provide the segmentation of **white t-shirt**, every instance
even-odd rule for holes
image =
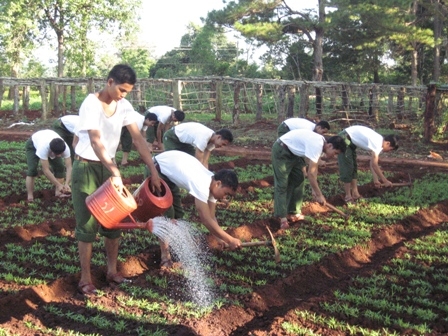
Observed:
[[[80,121],[79,119],[78,133],[79,141],[75,149],[76,154],[85,159],[99,161],[91,145],[88,130],[100,130],[100,139],[106,150],[110,158],[114,158],[120,141],[121,131],[122,127],[133,123],[132,113],[135,112],[129,101],[122,99],[118,101],[115,113],[108,118],[105,114],[102,105],[100,101],[95,94],[89,94],[82,103],[79,113]]]
[[[137,125],[139,130],[142,131],[146,131],[148,127],[149,126],[144,125],[145,117],[146,116],[144,116],[138,112],[134,110],[131,115],[134,120],[134,121]]]
[[[168,106],[155,106],[150,108],[149,107],[148,112],[150,112],[156,114],[158,118],[158,121],[164,124],[166,124],[169,119],[171,116],[172,112],[176,110],[175,108]]]
[[[53,159],[57,156],[50,150],[50,143],[53,139],[58,138],[62,139],[55,131],[51,130],[42,130],[35,133],[30,137],[36,150],[36,154],[40,159],[44,160],[48,160],[49,158]],[[70,150],[66,143],[65,149],[61,156],[62,158],[66,158],[70,157]]]
[[[345,129],[345,130],[349,135],[353,144],[362,149],[372,151],[378,155],[382,150],[383,141],[383,137],[379,134],[370,128],[363,126],[352,126]]]
[[[79,123],[79,115],[66,115],[60,118],[60,119],[63,124],[67,130],[71,133],[75,133],[75,130]]]
[[[180,188],[186,189],[192,196],[205,203],[208,201],[216,202],[216,200],[210,193],[210,186],[212,181],[212,177],[214,174],[204,167],[201,162],[194,157],[182,151],[173,150],[171,151],[166,151],[155,156],[155,160],[160,167],[161,173],[168,177],[170,180]]]
[[[298,156],[307,158],[313,162],[317,163],[323,152],[323,147],[325,143],[325,138],[321,135],[312,131],[308,130],[298,129],[300,130],[293,130],[285,134],[279,138],[289,149],[293,154]]]
[[[174,126],[174,131],[176,135],[182,143],[194,145],[198,149],[203,152],[208,146],[208,142],[213,135],[214,131],[202,124],[195,122],[188,122]],[[209,150],[214,149],[214,146],[209,146]]]
[[[284,122],[288,127],[291,130],[300,129],[304,129],[314,131],[316,125],[312,122],[306,119],[302,118],[291,118],[284,120]]]

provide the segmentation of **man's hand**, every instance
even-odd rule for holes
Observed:
[[[157,173],[157,175],[151,175],[151,188],[153,193],[157,193],[160,195],[162,191],[161,182],[160,183],[160,178]]]
[[[321,204],[321,205],[325,206],[326,202],[326,200],[324,196],[322,195],[316,195],[314,194],[313,196],[315,200]]]
[[[123,183],[121,177],[122,176],[112,176],[111,179],[112,184],[116,187],[120,195],[121,194],[123,193],[123,187],[124,189]]]
[[[227,243],[227,247],[231,250],[235,250],[236,249],[241,248],[241,241],[239,239],[231,237],[231,240]]]
[[[68,184],[64,184],[62,190],[62,192],[67,194],[71,193],[71,189],[69,185]]]
[[[382,186],[386,187],[390,187],[392,186],[392,182],[390,182],[390,181],[386,179],[387,180],[383,180],[383,182]]]

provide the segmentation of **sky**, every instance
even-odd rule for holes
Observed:
[[[180,39],[186,32],[186,26],[191,22],[198,24],[202,24],[200,18],[206,18],[208,11],[223,9],[225,5],[221,0],[143,0],[141,18],[142,41],[147,42],[149,46],[154,47],[154,53],[156,57],[160,57],[168,51],[180,46]]]

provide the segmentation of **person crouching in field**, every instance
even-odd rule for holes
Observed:
[[[306,164],[306,160],[309,161],[308,179],[312,190],[313,198],[321,204],[325,205],[326,201],[320,189],[317,181],[318,167],[318,162],[323,152],[328,160],[337,154],[345,152],[346,145],[343,139],[339,136],[335,136],[331,137],[327,140],[322,136],[310,130],[293,130],[278,138],[274,143],[272,149],[272,164],[274,172],[274,216],[280,218],[280,228],[285,229],[289,228],[288,221],[293,222],[299,221],[305,218],[301,211],[304,195],[304,187],[305,177],[302,169]]]
[[[52,129],[63,139],[68,146],[70,150],[71,158],[73,164],[74,158],[74,141],[75,131],[78,125],[79,121],[79,115],[65,115],[55,120],[52,125]]]
[[[371,152],[370,164],[370,168],[373,176],[373,180],[376,187],[384,186],[387,187],[391,186],[391,182],[386,179],[378,164],[379,153],[383,152],[387,152],[398,149],[398,138],[394,135],[388,135],[384,137],[368,127],[362,126],[350,126],[338,134],[344,139],[347,146],[346,152],[338,155],[338,160],[340,176],[341,181],[344,182],[345,198],[345,202],[352,202],[363,197],[359,193],[357,185],[357,158],[356,151],[357,147]]]
[[[164,142],[165,151],[174,150],[179,150],[196,157],[207,169],[208,167],[208,162],[212,151],[216,148],[220,148],[226,146],[233,141],[233,136],[230,130],[226,129],[221,129],[215,132],[211,129],[202,124],[195,122],[187,122],[174,126],[165,133],[163,142]]]
[[[138,127],[142,134],[142,136],[146,136],[146,132],[149,127],[153,127],[157,121],[157,117],[154,113],[148,112],[143,116],[143,115],[136,111],[133,111],[132,115],[135,117],[135,121]],[[129,131],[125,125],[122,129],[120,139],[121,144],[123,153],[121,162],[121,166],[124,166],[128,164],[129,155],[131,151],[133,142],[132,137]],[[148,146],[151,152],[153,147],[148,142]]]
[[[184,214],[181,202],[181,197],[180,188],[184,189],[195,198],[195,207],[202,223],[209,231],[213,235],[221,242],[227,244],[230,249],[236,249],[241,247],[241,241],[225,232],[220,226],[216,218],[215,212],[217,200],[221,200],[228,196],[232,197],[236,192],[238,185],[238,179],[236,174],[233,170],[223,169],[215,173],[211,172],[207,169],[194,157],[181,151],[175,150],[170,150],[159,154],[154,157],[155,162],[161,178],[168,184],[173,196],[173,205],[165,212],[164,216],[171,218],[178,219],[183,218]],[[160,240],[161,254],[161,267],[169,268],[173,265],[169,249],[168,243]]]
[[[28,170],[27,169],[26,178],[27,200],[31,203],[34,199],[34,191],[35,179],[38,175],[38,164],[41,163],[43,173],[55,187],[55,196],[62,197],[67,196],[71,191],[70,185],[72,169],[72,162],[70,156],[70,150],[68,146],[58,134],[52,130],[41,130],[32,135],[25,145]],[[64,183],[64,176],[66,177]]]

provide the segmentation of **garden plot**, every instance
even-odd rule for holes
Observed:
[[[100,296],[84,297],[75,291],[80,276],[76,242],[73,236],[75,223],[70,199],[55,199],[52,186],[41,177],[36,182],[36,202],[27,204],[24,183],[25,162],[22,142],[0,141],[1,182],[0,219],[0,335],[272,335],[300,334],[313,335],[365,334],[376,335],[448,333],[448,291],[446,287],[448,276],[448,262],[446,247],[448,227],[448,180],[442,168],[429,169],[399,164],[382,166],[391,182],[406,182],[410,173],[414,181],[412,195],[406,187],[387,189],[374,189],[366,163],[361,165],[360,192],[367,198],[355,204],[345,205],[335,165],[320,170],[319,183],[328,201],[350,216],[348,222],[335,212],[312,201],[308,189],[304,212],[306,219],[285,231],[279,230],[279,222],[271,218],[273,203],[273,178],[269,161],[234,157],[215,157],[210,169],[231,168],[236,170],[240,179],[240,189],[234,200],[218,203],[217,220],[231,234],[245,241],[270,240],[266,225],[275,234],[282,260],[276,264],[272,247],[245,247],[238,251],[219,250],[215,241],[199,223],[191,195],[185,195],[184,200],[188,220],[199,230],[198,238],[206,241],[208,260],[203,266],[210,276],[208,280],[213,288],[212,306],[198,307],[192,301],[181,265],[170,271],[160,271],[160,252],[156,237],[144,230],[130,230],[124,233],[120,249],[119,269],[134,281],[113,288],[106,285],[104,249],[100,240],[95,243],[92,264],[94,283],[100,290]],[[124,182],[131,191],[143,181],[143,173],[137,157],[132,153],[133,164],[123,170]]]

